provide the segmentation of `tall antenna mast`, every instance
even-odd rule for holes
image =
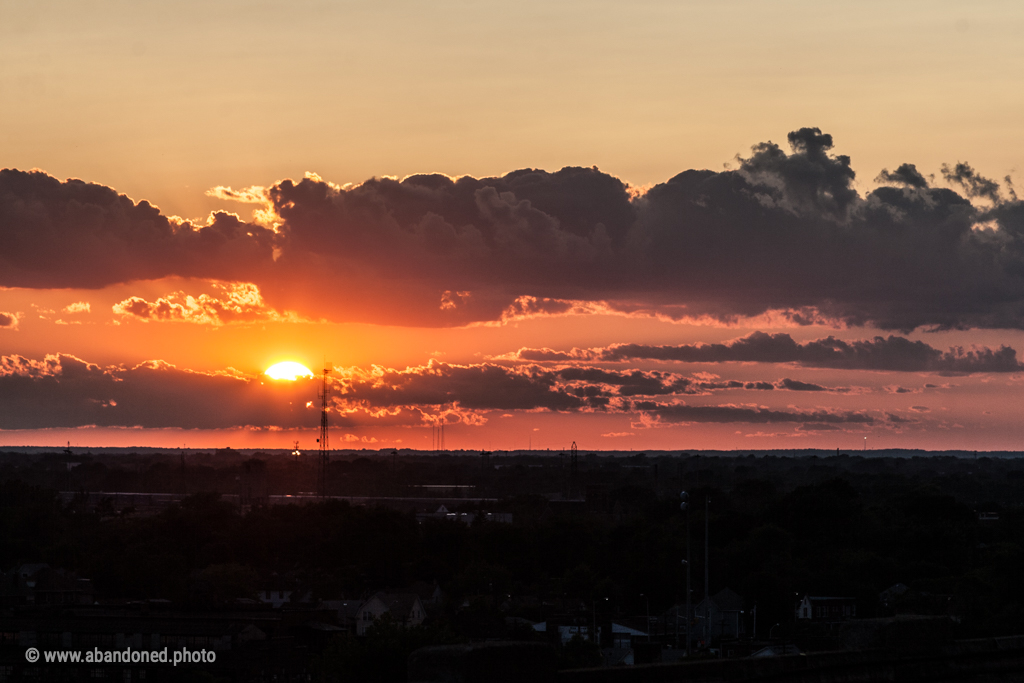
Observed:
[[[570,469],[570,496],[574,501],[580,497],[578,475],[578,460],[577,445],[574,440],[571,446]]]
[[[328,414],[329,394],[328,375],[330,371],[330,363],[325,361],[323,372],[322,388],[318,395],[321,400],[321,413],[320,436],[318,440],[320,456],[317,479],[317,495],[322,498],[327,495],[327,474],[329,462],[329,451]]]

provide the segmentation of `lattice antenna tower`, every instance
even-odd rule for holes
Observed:
[[[571,445],[570,458],[570,495],[573,499],[578,498],[580,494],[579,490],[578,471],[578,460],[577,445],[574,440]]]
[[[317,494],[320,498],[327,496],[327,475],[329,463],[329,427],[328,410],[330,391],[328,380],[331,364],[325,360],[322,379],[322,389],[318,392],[321,403],[321,414],[320,435],[318,439],[320,459],[318,464],[317,481]]]
[[[432,427],[432,448],[435,454],[446,452],[444,421],[444,415],[441,415],[437,420],[436,418]]]

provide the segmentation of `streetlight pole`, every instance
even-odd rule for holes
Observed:
[[[596,614],[596,598],[593,598],[592,601],[593,625],[592,640],[596,642],[600,645],[600,640],[597,635]],[[606,602],[610,599],[606,597],[604,599]]]
[[[691,640],[690,636],[691,620],[691,584],[690,561],[690,533],[688,495],[687,491],[681,491],[680,496],[681,501],[680,508],[685,515],[686,535],[686,558],[684,561],[686,568],[686,611],[685,622],[686,652],[688,658],[691,653]],[[678,625],[678,607],[676,610],[676,622]]]
[[[705,523],[705,615],[705,647],[710,648],[711,642],[710,606],[709,583],[709,509],[710,497],[706,498]]]

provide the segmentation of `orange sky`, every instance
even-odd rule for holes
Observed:
[[[1020,164],[1024,10],[1016,3],[637,2],[467,3],[168,3],[111,2],[71,5],[47,2],[0,6],[0,168],[14,169],[0,183],[0,347],[0,445],[288,446],[315,440],[314,387],[259,385],[262,370],[281,359],[336,367],[338,445],[429,448],[432,424],[444,419],[452,448],[564,448],[575,439],[584,449],[807,448],[890,447],[1016,449],[1024,303],[1017,239],[1024,231],[1014,183]],[[781,356],[767,346],[742,357],[733,344],[754,334],[788,335],[799,348]],[[623,343],[648,349],[623,359],[601,351]],[[540,361],[519,349],[550,349],[564,355]],[[708,343],[724,345],[713,359],[693,360]],[[650,347],[666,347],[682,360],[659,360]],[[711,171],[667,182],[689,168]]]

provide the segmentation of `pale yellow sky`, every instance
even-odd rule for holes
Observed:
[[[834,135],[839,153],[850,154],[862,188],[883,168],[909,161],[931,174],[944,162],[969,161],[985,175],[1000,177],[1016,170],[1023,141],[1024,5],[1014,2],[521,2],[514,4],[488,2],[13,2],[0,3],[0,165],[87,179],[154,202],[167,212],[195,218],[222,204],[202,195],[213,185],[247,186],[313,171],[336,183],[359,182],[371,176],[431,171],[489,176],[522,167],[597,166],[636,185],[659,182],[686,168],[717,168],[761,140],[783,141],[788,130],[815,125]]]

